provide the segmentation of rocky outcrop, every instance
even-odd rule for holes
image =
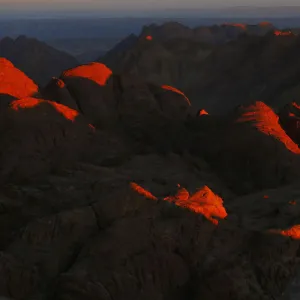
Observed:
[[[10,61],[2,57],[0,59],[0,67],[1,71],[0,76],[0,96],[1,98],[7,95],[16,98],[21,98],[31,96],[38,92],[38,86],[29,78],[21,71],[14,66]]]

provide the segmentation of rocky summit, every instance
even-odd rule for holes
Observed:
[[[39,86],[11,61],[0,58],[0,298],[19,300],[218,300],[270,300],[295,299],[295,279],[299,268],[300,238],[300,102],[294,99],[283,103],[279,101],[276,109],[266,100],[241,98],[238,107],[235,99],[218,115],[205,104],[204,94],[199,93],[196,105],[185,89],[166,80],[149,80],[125,67],[117,72],[104,63],[97,62],[66,68],[57,77],[49,78],[47,84]],[[279,52],[292,54],[299,40],[293,36],[267,35],[245,36],[213,49],[203,63],[204,69],[225,59],[224,68],[212,79],[223,78],[226,70],[236,67],[248,55],[251,62],[256,62],[270,46],[279,43]],[[202,35],[177,24],[170,24],[165,27],[145,27],[139,41],[133,36],[123,44],[127,63],[135,58],[125,52],[138,53],[143,58],[151,42],[160,57],[167,57],[165,68],[170,72],[173,63],[164,47],[175,40],[169,36],[177,27],[178,38]],[[225,97],[230,94],[232,76],[225,79],[229,86],[217,88],[211,92]],[[246,31],[247,27],[223,24],[224,32]],[[278,78],[269,82],[269,89],[281,78],[283,87],[289,78],[278,73]],[[278,67],[289,71],[288,75],[295,79],[296,69],[278,63]],[[264,75],[270,73],[271,59],[269,55]],[[235,64],[225,66],[232,55],[237,57]],[[144,75],[156,77],[155,68]],[[110,53],[110,59],[121,55],[116,51]],[[191,42],[186,38],[183,47]],[[253,74],[258,74],[245,63]],[[259,55],[249,50],[257,49]],[[259,24],[264,28],[271,24]],[[282,54],[274,54],[275,59]],[[210,69],[211,74],[218,69]]]

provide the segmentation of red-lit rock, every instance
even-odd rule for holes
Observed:
[[[247,29],[247,25],[246,24],[238,23],[225,23],[222,25],[235,27],[245,30]]]
[[[62,78],[69,77],[77,77],[86,78],[93,81],[101,86],[105,85],[108,79],[112,74],[112,72],[108,67],[103,64],[95,62],[86,65],[82,65],[72,69],[63,72],[62,77]]]
[[[181,188],[175,196],[166,197],[164,200],[171,202],[180,207],[188,209],[196,213],[201,214],[204,216],[214,224],[217,225],[218,223],[218,219],[224,219],[227,215],[226,209],[223,206],[223,201],[218,195],[214,194],[210,188],[206,186],[204,186],[195,193],[191,195],[189,193],[185,188]]]
[[[285,31],[275,30],[274,33],[275,36],[295,36],[295,34],[290,31]]]
[[[198,114],[199,116],[208,115],[208,112],[204,109],[200,109],[202,110],[199,110]]]
[[[272,109],[262,102],[255,102],[254,104],[240,107],[237,111],[227,118],[219,118],[219,120],[211,120],[210,124],[203,124],[202,129],[200,126],[199,140],[195,139],[192,145],[193,153],[202,154],[218,173],[223,180],[227,181],[229,186],[238,193],[247,193],[259,189],[276,187],[282,184],[295,181],[300,175],[299,166],[300,168],[300,150],[297,144],[288,136],[279,123],[279,118]]]
[[[14,67],[14,66],[11,62],[4,58],[0,58],[0,94],[5,94],[10,95],[16,98],[21,98],[31,96],[38,92],[38,86],[20,70]]]
[[[163,84],[162,89],[168,90],[183,96],[190,107],[190,104],[191,106],[190,100],[186,97],[184,93],[176,88],[172,87],[173,86],[164,85]]]
[[[294,142],[298,145],[300,144],[300,108],[298,104],[294,102],[288,104],[279,111],[279,120],[281,125],[285,131]]]
[[[256,102],[255,104],[245,108],[245,109],[241,116],[237,121],[242,123],[249,122],[253,124],[258,130],[266,135],[274,137],[277,140],[284,144],[287,149],[296,154],[300,154],[300,150],[297,144],[288,136],[279,123],[279,118],[272,109],[262,102]]]

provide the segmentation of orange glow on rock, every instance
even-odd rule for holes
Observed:
[[[268,195],[264,195],[263,197],[264,199],[268,199],[270,197]]]
[[[208,115],[208,112],[206,110],[202,109],[199,111],[199,116],[206,115]]]
[[[246,24],[238,23],[224,23],[223,25],[236,27],[240,28],[244,30],[246,30],[247,25]]]
[[[190,195],[188,191],[184,188],[180,188],[180,187],[180,185],[177,186],[181,189],[179,189],[176,195],[174,196],[169,196],[164,198],[165,201],[172,202],[181,201],[179,200],[183,201],[187,201],[189,199]]]
[[[290,112],[289,115],[291,117],[295,117],[295,114]]]
[[[296,205],[297,204],[295,200],[293,200],[288,202],[290,203],[288,204],[292,205]]]
[[[0,58],[0,93],[10,95],[16,98],[22,98],[26,97],[31,96],[37,92],[38,92],[38,86],[28,77],[21,71],[19,69],[15,68],[13,64],[8,60],[4,58]]]
[[[267,26],[271,26],[273,24],[267,21],[263,21],[258,24],[263,27]]]
[[[226,210],[223,205],[223,201],[218,195],[214,194],[212,190],[208,187],[204,186],[191,196],[187,190],[181,187],[176,195],[164,198],[167,201],[172,202],[178,206],[188,209],[196,213],[201,214],[204,216],[214,224],[217,225],[218,223],[218,219],[224,219],[227,215]]]
[[[295,225],[285,230],[270,230],[270,232],[279,234],[283,236],[289,237],[293,239],[300,239],[300,225]]]
[[[95,131],[95,127],[91,124],[88,124],[89,127],[94,131]]]
[[[107,82],[107,81],[112,74],[112,71],[105,65],[101,63],[94,62],[86,65],[82,65],[72,69],[63,72],[62,76],[65,77],[80,77],[89,79],[95,82],[101,86],[104,86]]]
[[[151,35],[147,35],[146,38],[146,40],[151,41],[153,40],[153,37]]]
[[[273,137],[285,145],[287,149],[296,154],[300,154],[300,150],[297,144],[288,136],[279,123],[279,118],[272,109],[262,102],[258,101],[253,105],[244,108],[244,112],[241,117],[236,122],[252,122],[257,129],[261,132],[265,134]]]
[[[29,98],[25,98],[18,100],[13,101],[10,105],[12,109],[17,110],[22,109],[35,107],[36,106],[43,102],[44,102],[44,100],[33,98],[27,97]]]
[[[296,107],[295,108],[300,110],[300,106],[295,102],[292,102],[292,106]]]
[[[294,34],[290,31],[285,31],[275,30],[274,33],[274,35],[279,36],[293,36],[296,34]]]
[[[170,90],[170,91],[174,92],[183,96],[187,102],[189,106],[191,106],[191,102],[190,101],[182,91],[178,90],[178,89],[168,85],[162,85],[161,88],[166,90]]]
[[[175,196],[169,196],[164,198],[163,200],[173,203],[178,206],[184,208],[188,209],[198,214],[202,214],[206,218],[214,224],[218,226],[219,219],[224,219],[227,215],[226,210],[223,205],[223,201],[218,195],[214,194],[212,190],[205,186],[200,189],[192,195],[184,188],[182,188],[178,185],[179,190]],[[139,194],[146,198],[154,200],[158,200],[156,197],[139,185],[133,182],[130,183],[131,188]]]
[[[65,85],[64,81],[55,77],[52,77],[52,79],[56,81],[56,85],[60,88],[64,88],[65,86]]]
[[[130,183],[131,188],[139,194],[145,197],[146,198],[153,200],[157,200],[157,198],[148,191],[139,185],[133,182]]]
[[[77,111],[61,104],[54,102],[46,100],[33,98],[32,97],[29,97],[18,100],[12,101],[10,105],[12,109],[16,110],[17,111],[20,109],[26,109],[35,107],[43,103],[47,103],[54,107],[55,109],[67,119],[72,121],[76,120],[75,119],[79,114]]]

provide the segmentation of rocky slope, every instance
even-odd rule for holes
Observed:
[[[279,298],[295,275],[299,260],[299,179],[299,149],[293,132],[298,131],[295,124],[285,131],[282,126],[285,114],[278,115],[262,101],[240,107],[222,118],[193,108],[193,103],[183,92],[168,85],[160,86],[147,83],[137,77],[112,72],[106,65],[95,63],[64,71],[59,78],[53,78],[45,88],[37,90],[37,86],[9,61],[1,58],[2,73],[0,78],[1,98],[0,138],[1,142],[0,167],[0,296],[16,300],[71,299],[125,300],[130,299],[208,299],[270,300]]]

